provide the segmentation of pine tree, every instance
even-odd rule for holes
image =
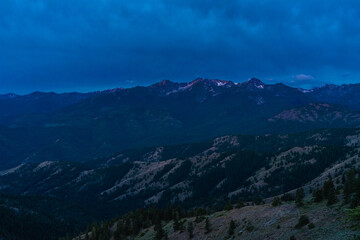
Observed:
[[[350,198],[350,208],[354,208],[358,206],[359,204],[359,199],[355,193],[353,193]]]
[[[236,229],[235,222],[232,220],[231,219],[230,225],[228,231],[228,235],[231,236],[234,234],[235,227]]]
[[[331,177],[329,177],[329,179],[324,183],[323,188],[323,194],[324,198],[328,200],[327,203],[328,206],[333,204],[337,202],[336,192],[335,187],[334,185]]]
[[[325,199],[328,199],[328,195],[329,195],[330,188],[334,187],[333,182],[331,176],[329,176],[329,178],[323,185],[323,195]]]
[[[275,197],[272,202],[272,206],[276,207],[274,206],[280,206],[281,205],[281,201],[279,197]]]
[[[125,223],[123,225],[123,234],[126,236],[130,235],[131,229],[130,230],[131,226],[130,219],[127,217],[126,216]]]
[[[175,215],[173,227],[174,231],[175,232],[180,230],[180,226],[178,214],[176,213]]]
[[[154,228],[155,232],[156,230],[155,240],[162,240],[165,235],[164,231],[162,227],[161,223],[157,223]]]
[[[141,222],[140,224],[139,219],[135,218],[134,218],[132,222],[132,229],[131,233],[132,235],[136,235],[140,232],[141,228]]]
[[[338,200],[336,196],[336,192],[333,184],[331,185],[330,183],[330,186],[328,194],[328,198],[327,205],[329,206],[337,202]]]
[[[189,234],[189,238],[193,238],[194,235],[193,234],[194,226],[193,228],[193,224],[190,220],[188,223],[187,230]]]
[[[205,223],[205,234],[207,234],[211,232],[212,231],[210,222],[208,218],[206,218]]]
[[[323,199],[323,191],[319,189],[315,189],[317,190],[313,193],[313,201],[316,202],[321,202]]]
[[[233,208],[231,201],[228,201],[226,205],[224,206],[224,210],[232,210]]]
[[[300,188],[296,190],[296,198],[295,200],[296,204],[298,207],[303,206],[303,201],[302,201],[305,195],[304,194],[304,190],[301,188]]]
[[[165,220],[167,220],[167,221],[171,219],[172,219],[172,207],[169,205],[167,205],[165,212]]]
[[[121,236],[123,232],[123,221],[121,220],[119,220],[116,225],[116,230],[114,232],[114,239],[116,240],[120,240],[121,238]]]

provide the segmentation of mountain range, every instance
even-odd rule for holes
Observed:
[[[254,78],[242,83],[200,78],[187,83],[177,83],[165,80],[146,87],[123,88],[89,93],[66,93],[62,94],[37,92],[26,95],[7,94],[0,97],[0,169],[10,168],[24,162],[39,162],[47,160],[74,161],[85,161],[112,154],[126,149],[200,141],[219,136],[230,134],[273,134],[304,131],[317,128],[356,127],[360,125],[360,84],[340,85],[329,85],[308,90],[293,88],[280,83],[268,85]]]

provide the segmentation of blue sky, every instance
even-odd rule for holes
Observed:
[[[291,86],[302,87],[320,86],[326,83],[344,84],[360,82],[360,1],[311,0],[294,1],[264,0],[219,1],[201,0],[134,0],[128,1],[112,0],[3,0],[0,3],[0,93],[10,92],[23,93],[35,91],[89,91],[117,87],[127,87],[150,84],[165,79],[176,81],[190,81],[198,77],[213,78],[242,82],[251,77],[258,77],[266,83],[283,82]]]

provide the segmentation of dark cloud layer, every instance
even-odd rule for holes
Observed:
[[[347,83],[360,81],[360,1],[311,0],[291,1],[241,0],[237,1],[137,0],[126,1],[112,0],[32,0],[1,0],[0,8],[0,92],[28,92],[36,90],[48,90],[63,91],[78,90],[83,91],[121,86],[145,85],[164,79],[170,79],[176,81],[189,81],[197,77],[217,78],[238,81],[243,81],[254,75],[268,83],[281,81],[296,86],[310,87],[328,83]]]

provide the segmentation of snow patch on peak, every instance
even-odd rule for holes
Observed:
[[[303,93],[309,93],[314,91],[314,89],[308,89],[298,88],[299,91]]]
[[[247,81],[242,83],[242,85],[244,85],[248,87],[260,89],[264,89],[265,85],[262,81],[256,78],[252,78]]]
[[[227,82],[223,81],[218,81],[220,80],[216,81],[216,85],[219,86],[223,86],[227,84]]]

